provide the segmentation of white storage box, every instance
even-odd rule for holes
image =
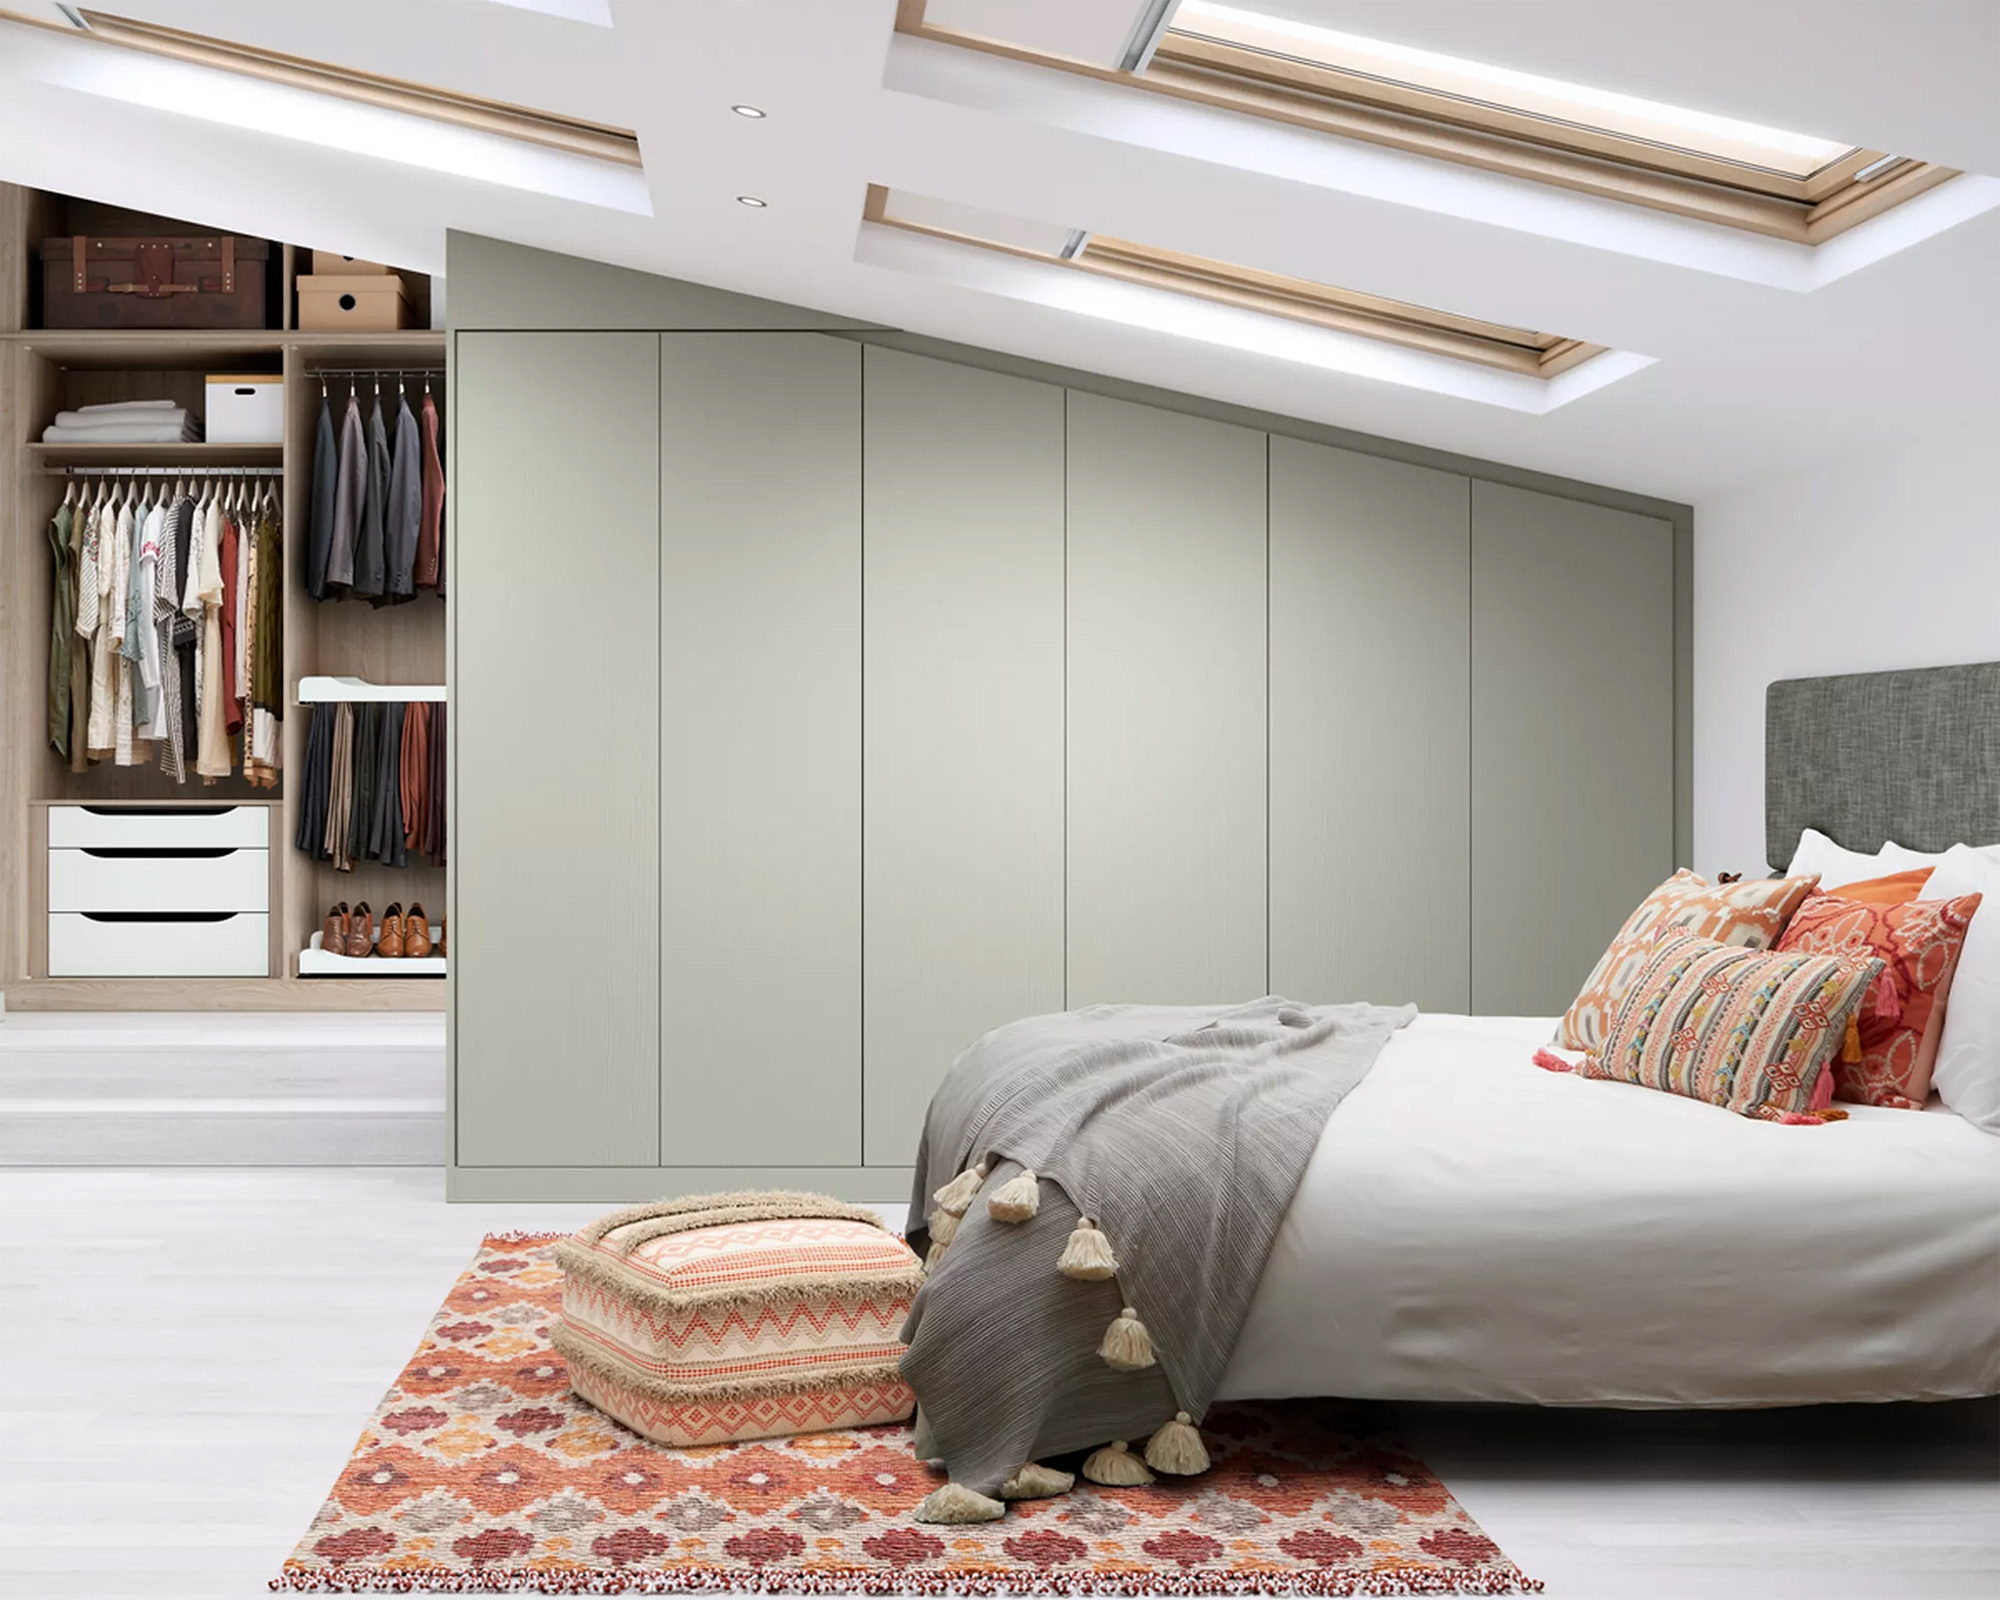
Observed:
[[[209,375],[206,380],[206,407],[204,437],[207,443],[282,444],[284,429],[283,379],[268,375]]]

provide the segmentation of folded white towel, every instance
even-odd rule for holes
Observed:
[[[127,412],[110,412],[94,408],[61,411],[56,415],[55,425],[75,429],[114,429],[132,426],[182,426],[190,416],[185,408],[169,402],[162,402],[159,406]]]
[[[147,399],[97,403],[78,407],[79,412],[95,414],[112,414],[131,411],[149,411],[165,409],[178,410],[184,409],[177,403],[169,399]]]
[[[89,444],[139,444],[199,442],[202,434],[193,424],[149,424],[132,422],[118,428],[48,426],[41,438],[46,443]]]

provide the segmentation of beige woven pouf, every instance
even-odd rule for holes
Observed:
[[[614,1213],[579,1231],[557,1249],[565,1277],[561,1315],[550,1333],[577,1395],[649,1440],[682,1447],[902,1421],[912,1414],[914,1397],[899,1375],[900,1331],[922,1277],[917,1257],[867,1209],[815,1195],[741,1192],[661,1202]]]

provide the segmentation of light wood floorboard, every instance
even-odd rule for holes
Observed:
[[[598,1208],[560,1204],[446,1205],[436,1169],[8,1170],[0,1173],[0,1591],[5,1600],[244,1600],[261,1594],[343,1465],[363,1422],[485,1230],[574,1227]],[[1546,1580],[1551,1600],[1940,1600],[2000,1594],[2000,1404],[1706,1414],[1575,1412],[1456,1406],[1392,1407],[1412,1444],[1523,1569]]]

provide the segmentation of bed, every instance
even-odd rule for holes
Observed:
[[[1223,1383],[1222,1397],[1332,1396],[1666,1407],[1958,1398],[2000,1392],[2000,1141],[1936,1105],[1924,1113],[1854,1106],[1847,1121],[1810,1130],[1760,1123],[1646,1088],[1535,1070],[1528,1060],[1555,1020],[1424,1015],[1398,1034],[1327,1125],[1279,1233]]]
[[[1431,1016],[1400,1032],[1327,1126],[1276,1241],[1223,1385],[1224,1396],[1330,1395],[1634,1406],[1724,1406],[1969,1397],[2000,1392],[2000,1140],[1933,1103],[1923,1113],[1854,1106],[1847,1121],[1810,1131],[1761,1123],[1641,1087],[1536,1071],[1525,1063],[1554,1020]],[[1924,851],[2000,841],[2000,663],[1779,681],[1766,695],[1766,851],[1781,864],[1809,826],[1858,851],[1894,841]]]

